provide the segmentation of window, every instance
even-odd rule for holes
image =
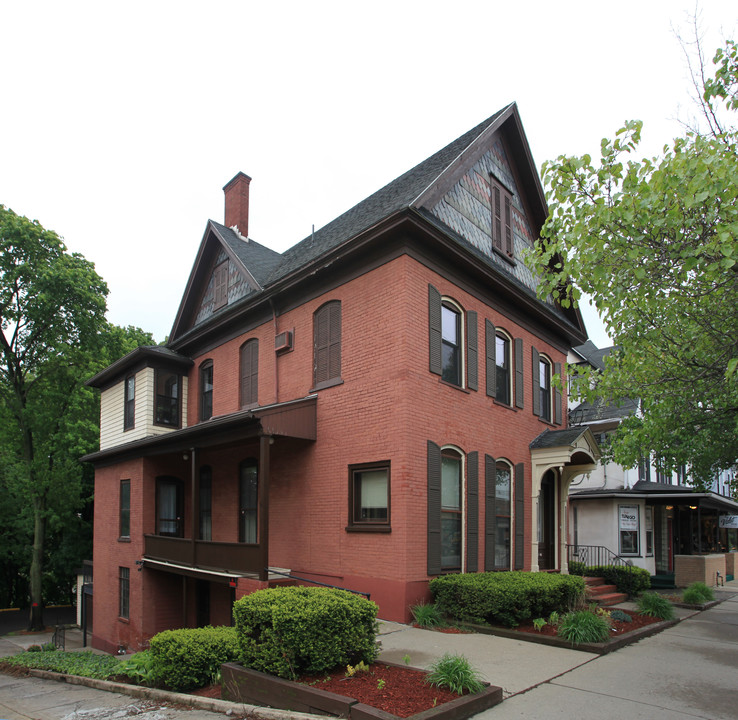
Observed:
[[[495,338],[496,345],[495,352],[495,364],[496,392],[495,399],[502,404],[508,405],[512,405],[511,378],[511,346],[510,339],[505,335],[498,333]]]
[[[495,522],[496,534],[495,541],[494,570],[509,570],[511,566],[511,489],[512,474],[511,466],[500,460],[496,465],[495,514]]]
[[[341,378],[341,301],[330,301],[317,310],[314,315],[314,388],[319,389],[337,384]]]
[[[452,449],[443,449],[441,455],[441,569],[446,570],[460,570],[462,562],[462,458],[459,452]]]
[[[447,302],[443,302],[441,309],[442,365],[441,377],[444,381],[458,386],[462,386],[462,338],[461,311]]]
[[[653,506],[649,506],[645,508],[645,525],[646,547],[646,556],[653,556]]]
[[[204,466],[200,469],[199,488],[199,540],[211,541],[212,537],[212,471],[210,466]]]
[[[492,248],[505,257],[510,258],[514,256],[512,225],[512,195],[509,190],[500,183],[493,175],[491,181],[492,225]]]
[[[258,467],[256,459],[250,459],[240,463],[239,474],[239,542],[254,544],[258,542]]]
[[[124,392],[124,430],[132,429],[135,424],[135,376],[131,375],[125,379]]]
[[[388,531],[390,519],[390,470],[389,461],[349,467],[349,529],[355,529]]]
[[[541,419],[551,422],[551,366],[549,361],[545,357],[540,357],[538,366],[539,376],[540,412]]]
[[[214,270],[213,275],[213,309],[216,310],[226,305],[228,298],[228,261],[220,263]]]
[[[156,534],[164,536],[177,537],[183,537],[184,526],[183,519],[183,484],[180,479],[169,477],[158,477],[156,481],[156,487],[157,523]]]
[[[257,339],[252,339],[242,345],[240,351],[240,406],[243,408],[258,404],[258,356],[259,344]]]
[[[620,505],[618,509],[619,513],[619,528],[620,548],[619,553],[622,555],[639,555],[639,507],[630,505]]]
[[[155,415],[154,420],[155,424],[164,425],[172,427],[179,427],[180,423],[180,405],[179,392],[180,378],[178,374],[169,371],[161,370],[156,370],[155,385],[156,398],[155,407]]]
[[[129,619],[130,576],[130,569],[126,567],[119,567],[119,617],[125,619]]]
[[[212,418],[213,404],[213,365],[212,361],[207,361],[200,367],[200,419],[204,421]]]
[[[121,480],[120,485],[119,510],[119,538],[130,538],[130,480]]]

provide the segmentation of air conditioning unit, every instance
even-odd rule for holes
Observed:
[[[288,351],[293,349],[293,331],[285,331],[275,336],[275,352],[279,353]]]

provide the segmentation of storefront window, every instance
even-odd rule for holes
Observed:
[[[619,505],[619,521],[620,555],[639,555],[639,507],[634,505]]]

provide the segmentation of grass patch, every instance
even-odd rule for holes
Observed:
[[[7,666],[15,668],[37,669],[98,679],[105,679],[120,673],[120,660],[113,656],[96,654],[89,651],[75,652],[53,651],[46,650],[37,652],[25,652],[2,659]]]

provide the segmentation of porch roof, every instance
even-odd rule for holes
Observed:
[[[308,440],[317,440],[317,395],[313,394],[300,399],[240,411],[222,416],[218,416],[191,426],[159,435],[151,436],[86,455],[81,460],[94,463],[98,466],[117,463],[123,460],[186,451],[193,447],[201,448],[221,445],[262,435],[287,437]]]
[[[701,492],[682,486],[669,486],[661,483],[662,489],[654,490],[650,488],[646,489],[638,489],[637,484],[634,489],[604,489],[584,490],[570,493],[569,500],[624,499],[641,499],[664,502],[669,501],[673,503],[693,503],[698,504],[705,508],[717,509],[732,514],[738,514],[738,502],[712,492]],[[642,483],[646,485],[656,485],[656,483]]]

